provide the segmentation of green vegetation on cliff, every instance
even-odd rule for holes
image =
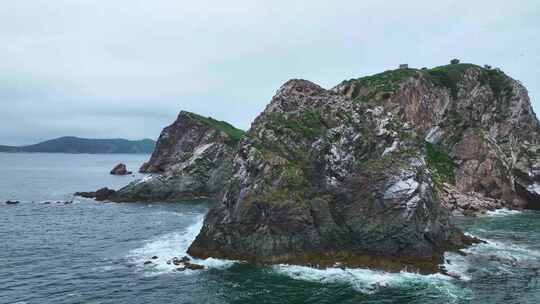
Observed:
[[[352,93],[351,97],[360,101],[367,101],[373,99],[377,94],[382,93],[383,97],[387,98],[399,88],[399,84],[406,79],[415,75],[417,70],[413,69],[397,69],[395,70],[390,70],[377,74],[349,80],[344,83],[349,84],[355,84],[354,90]],[[365,96],[359,96],[361,88],[369,88],[369,93]]]
[[[509,79],[501,70],[495,69],[485,69],[480,77],[480,81],[482,85],[489,85],[493,92],[496,98],[504,97],[511,93],[513,88]]]
[[[305,111],[288,115],[284,115],[280,113],[271,113],[269,116],[269,120],[268,127],[278,134],[282,134],[287,129],[300,134],[306,138],[311,139],[315,138],[324,132],[325,128],[320,112],[314,111]]]
[[[427,70],[425,70],[425,73],[432,82],[436,85],[448,88],[450,91],[453,98],[457,98],[458,92],[458,84],[466,70],[473,67],[480,68],[479,66],[471,64],[449,64],[451,65],[442,66]]]
[[[366,86],[378,89],[385,92],[394,92],[398,87],[399,83],[408,78],[413,76],[417,71],[413,69],[398,69],[396,70],[391,70],[387,71],[377,74],[360,78],[355,81],[361,86]]]
[[[455,179],[454,170],[456,167],[456,165],[449,155],[440,147],[427,142],[426,143],[426,160],[429,168],[433,171],[434,175],[434,180],[436,184],[446,183],[455,184]]]
[[[203,123],[228,135],[229,139],[226,144],[233,146],[237,145],[241,138],[245,133],[245,131],[236,128],[230,124],[224,121],[219,121],[210,117],[205,117],[192,113],[188,113],[192,118]]]
[[[425,70],[425,73],[432,82],[436,85],[448,88],[450,91],[453,98],[457,98],[458,90],[458,84],[462,79],[463,75],[468,69],[473,68],[480,70],[481,72],[479,80],[482,85],[488,85],[493,92],[496,98],[503,97],[511,93],[512,89],[511,83],[508,77],[500,69],[483,68],[477,65],[471,64],[449,64],[451,65],[442,66],[427,70]]]

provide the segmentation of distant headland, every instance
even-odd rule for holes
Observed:
[[[149,154],[153,152],[155,145],[155,141],[150,139],[135,140],[119,139],[91,139],[67,136],[41,142],[33,145],[23,146],[4,146],[0,145],[0,152],[12,152],[10,153],[27,152],[56,153],[67,153],[110,154],[116,153],[139,154]]]

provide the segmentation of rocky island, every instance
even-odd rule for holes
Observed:
[[[81,192],[76,195],[115,202],[171,202],[203,198],[217,199],[232,176],[232,159],[237,145],[244,132],[225,122],[202,116],[182,110],[175,122],[162,131],[150,160],[141,166],[140,172],[149,174],[146,178],[133,182],[117,191],[105,188],[95,192]]]
[[[217,199],[220,203],[207,214],[202,230],[189,249],[190,256],[201,258],[213,257],[243,260],[259,263],[290,263],[325,266],[340,263],[353,266],[368,266],[397,271],[406,267],[427,272],[436,272],[445,251],[458,250],[478,241],[463,234],[451,221],[451,214],[472,215],[499,208],[540,208],[540,125],[533,110],[525,87],[498,69],[455,63],[431,69],[402,68],[371,76],[348,80],[329,90],[305,80],[291,80],[284,84],[245,134],[228,124],[182,111],[175,123],[163,130],[151,160],[140,169],[155,174],[117,191],[109,190],[103,199],[114,201],[176,201],[187,198],[208,197]]]

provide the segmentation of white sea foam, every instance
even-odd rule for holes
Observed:
[[[511,215],[520,214],[521,212],[522,211],[508,209],[506,208],[500,208],[502,209],[498,209],[491,211],[487,211],[485,215],[487,216],[496,217]]]
[[[444,256],[445,262],[443,266],[446,271],[447,271],[449,275],[455,276],[464,281],[470,281],[472,278],[468,272],[470,267],[470,264],[466,257],[456,253],[450,252],[446,252]]]
[[[150,240],[142,247],[131,251],[128,255],[128,259],[144,270],[150,275],[155,275],[169,272],[176,271],[176,265],[166,263],[176,257],[180,258],[187,255],[187,250],[202,228],[204,217],[203,215],[197,215],[192,225],[188,226],[185,230],[166,234],[157,238]],[[224,268],[233,264],[233,261],[222,260],[210,258],[205,260],[193,259],[193,263],[203,265],[208,268]],[[192,273],[192,271],[187,270],[180,273]],[[157,256],[159,259],[152,260],[152,256]],[[147,261],[151,261],[151,264],[143,265]]]
[[[473,254],[488,254],[503,258],[519,260],[528,260],[532,258],[540,258],[540,251],[533,250],[517,245],[513,244],[509,242],[505,242],[489,240],[484,239],[486,243],[479,244],[470,248],[465,250],[465,252]]]
[[[455,253],[446,253],[444,267],[450,274],[458,276],[461,280],[468,281],[472,279],[471,269],[480,267],[485,271],[492,271],[497,273],[510,271],[517,265],[538,264],[540,257],[540,252],[507,242],[503,242],[483,239],[487,243],[480,243],[463,250],[466,254],[465,256]]]
[[[145,175],[140,179],[136,181],[136,184],[139,184],[144,183],[149,181],[155,177],[155,175],[149,174],[150,175]]]
[[[336,268],[318,269],[305,266],[285,265],[274,265],[272,269],[274,272],[289,276],[294,279],[304,280],[312,282],[325,283],[341,283],[348,284],[354,289],[363,293],[371,294],[375,293],[384,288],[426,284],[432,286],[445,293],[451,298],[463,297],[465,291],[456,286],[452,282],[454,278],[440,274],[421,275],[416,273],[404,272],[394,273],[358,268]]]

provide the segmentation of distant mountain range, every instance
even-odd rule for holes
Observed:
[[[14,153],[19,152],[33,152],[56,153],[78,153],[101,154],[119,153],[142,154],[149,154],[153,152],[155,145],[155,141],[150,139],[137,140],[115,139],[90,139],[74,137],[62,137],[60,138],[54,139],[42,142],[33,145],[14,147],[16,146],[4,146],[0,145],[0,152],[10,152]]]

